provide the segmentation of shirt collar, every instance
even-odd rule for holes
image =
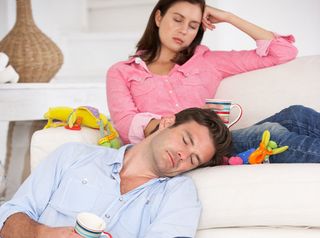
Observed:
[[[187,77],[191,74],[199,73],[200,71],[201,70],[197,67],[193,67],[194,63],[194,60],[198,60],[196,58],[202,55],[208,51],[209,51],[209,48],[205,46],[201,45],[199,45],[195,50],[195,52],[193,56],[186,62],[182,65],[176,65],[176,70],[180,72],[186,77]]]
[[[114,154],[113,158],[108,161],[106,161],[106,164],[110,166],[113,166],[112,171],[114,173],[119,173],[123,165],[124,156],[127,149],[131,148],[134,145],[130,144],[128,144],[121,147],[116,151],[118,152]],[[157,178],[156,180],[161,182],[166,181],[170,178],[168,177],[159,177],[161,178]]]
[[[135,56],[133,56],[128,59],[129,60],[124,61],[125,64],[129,64],[136,63],[135,61],[137,57]]]
[[[119,148],[116,153],[115,152],[113,156],[110,160],[106,160],[106,164],[110,166],[114,165],[114,168],[118,168],[118,172],[119,172],[123,164],[124,156],[125,153],[128,148],[132,146],[130,143]]]
[[[185,77],[187,77],[191,74],[197,73],[199,72],[199,68],[197,67],[191,67],[189,66],[193,64],[193,59],[197,58],[199,56],[205,54],[208,50],[209,52],[209,48],[203,45],[199,45],[195,50],[195,52],[193,56],[185,63],[182,65],[180,65],[176,64],[171,72],[178,71],[182,73]],[[137,52],[136,56],[133,56],[126,61],[125,60],[125,64],[134,64],[138,66],[141,66],[147,72],[150,74],[150,72],[145,63],[139,56],[139,52]]]
[[[150,72],[145,62],[138,56],[134,56],[130,58],[126,61],[124,63],[129,65],[134,64],[139,67],[143,68],[149,75],[150,73]]]

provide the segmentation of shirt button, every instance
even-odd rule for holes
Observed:
[[[142,61],[142,59],[138,57],[136,59],[135,57],[135,62],[136,64],[140,64]]]
[[[111,217],[109,216],[111,215],[107,214],[104,216],[108,219]]]
[[[176,104],[176,107],[179,107],[179,104]]]
[[[81,182],[83,184],[87,184],[88,183],[88,179],[87,178],[83,178]]]
[[[165,79],[165,82],[168,82],[168,79]]]
[[[171,89],[169,92],[171,95],[173,93]]]
[[[119,200],[120,201],[122,202],[123,201],[123,197],[120,197]]]

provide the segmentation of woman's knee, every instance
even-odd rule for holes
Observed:
[[[292,105],[280,111],[280,113],[284,113],[289,116],[292,115],[294,115],[302,113],[308,113],[311,109],[306,107],[302,105]]]

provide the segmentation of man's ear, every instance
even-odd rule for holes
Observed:
[[[161,12],[160,10],[157,10],[155,14],[155,22],[158,28],[160,25],[160,23],[162,19]]]
[[[171,115],[169,116],[165,116],[161,118],[159,125],[159,130],[161,130],[165,128],[170,127],[175,124],[175,115]]]

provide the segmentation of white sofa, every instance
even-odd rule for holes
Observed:
[[[203,205],[203,210],[196,238],[268,238],[272,237],[291,238],[300,237],[298,238],[320,237],[320,164],[264,164],[262,165],[221,166],[211,168],[200,169],[187,174],[193,178],[197,186],[200,199]],[[242,119],[235,125],[234,129],[248,126],[290,105],[297,104],[302,104],[320,111],[320,56],[308,56],[299,58],[286,64],[243,74],[231,77],[223,81],[217,94],[217,98],[231,99],[242,106],[244,113]],[[38,131],[33,135],[31,146],[31,167],[33,168],[51,151],[59,145],[68,141],[82,141],[88,143],[97,143],[98,132],[84,127],[81,131],[66,131],[63,127]]]

